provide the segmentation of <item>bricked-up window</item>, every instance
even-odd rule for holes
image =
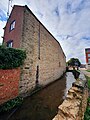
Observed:
[[[9,40],[7,43],[7,47],[13,47],[13,40]]]
[[[61,67],[61,62],[59,62],[59,67]]]
[[[10,25],[10,31],[12,31],[15,27],[16,21],[14,20]]]

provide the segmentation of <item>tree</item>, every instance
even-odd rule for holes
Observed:
[[[75,58],[71,58],[67,63],[68,67],[69,65],[73,67],[75,66],[80,67],[81,63],[79,60],[80,59]]]

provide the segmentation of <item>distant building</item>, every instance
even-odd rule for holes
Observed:
[[[81,64],[80,68],[86,68],[86,64]]]
[[[90,48],[86,48],[85,50],[86,58],[86,68],[89,69],[90,69]]]
[[[54,37],[45,27],[36,17],[32,12],[27,6],[19,6],[15,5],[13,8],[9,18],[4,29],[4,40],[2,40],[6,43],[7,47],[9,47],[20,48],[26,50],[27,57],[22,68],[21,69],[21,76],[19,84],[19,94],[27,93],[28,92],[34,88],[37,84],[44,85],[45,85],[61,77],[64,72],[65,72],[66,68],[66,57],[59,43]]]

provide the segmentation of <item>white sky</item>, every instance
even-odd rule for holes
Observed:
[[[60,43],[66,55],[67,59],[74,57],[79,58],[82,63],[85,63],[85,48],[90,48],[90,0],[18,0],[13,0],[12,3],[12,5],[28,5],[28,6],[37,17],[44,25],[55,37]],[[6,16],[8,5],[8,0],[0,0],[0,36],[3,36],[3,27],[5,26],[6,20]],[[2,38],[0,38],[0,42],[2,42]]]

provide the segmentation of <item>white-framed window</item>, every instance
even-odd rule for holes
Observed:
[[[7,43],[7,47],[13,47],[13,40],[9,40]]]
[[[90,53],[89,52],[88,57],[90,57]]]
[[[15,27],[16,21],[14,20],[10,25],[10,31],[12,31]]]

